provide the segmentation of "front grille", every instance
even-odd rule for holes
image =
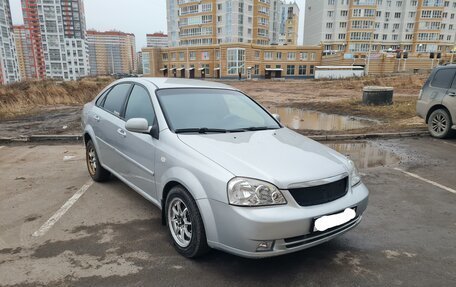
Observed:
[[[358,216],[346,223],[341,226],[334,227],[323,232],[313,232],[306,235],[298,236],[284,239],[285,244],[286,248],[292,248],[311,243],[319,240],[350,229],[357,225],[360,221],[362,217]]]
[[[307,187],[301,188],[289,189],[289,191],[293,197],[300,206],[309,206],[321,204],[333,201],[346,195],[348,190],[348,177],[343,178],[343,179],[323,185]]]

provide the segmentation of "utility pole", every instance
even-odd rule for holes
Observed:
[[[370,63],[371,51],[373,39],[374,30],[372,29],[373,23],[371,26],[372,31],[371,29],[371,32],[370,39],[369,43],[367,64],[366,69],[366,76],[370,75],[369,74]]]

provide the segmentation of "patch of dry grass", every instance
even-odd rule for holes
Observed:
[[[44,81],[26,81],[4,86],[0,86],[0,119],[7,119],[34,112],[40,107],[44,106],[67,105],[82,105],[90,101],[105,87],[113,80],[110,78],[88,78],[78,81],[68,82]]]

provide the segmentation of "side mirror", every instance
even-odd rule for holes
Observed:
[[[149,133],[151,130],[151,128],[150,128],[147,120],[143,118],[132,118],[127,121],[125,125],[125,129],[131,132],[140,133]]]
[[[280,115],[276,114],[272,114],[273,117],[280,123],[281,122],[280,117]]]

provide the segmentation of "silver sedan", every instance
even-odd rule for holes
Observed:
[[[277,115],[273,115],[242,92],[229,86],[212,82],[178,79],[156,78],[136,78],[116,81],[105,89],[91,102],[85,105],[83,111],[84,136],[89,174],[95,181],[102,182],[114,175],[144,197],[161,209],[163,222],[177,251],[187,257],[199,256],[214,248],[241,256],[254,258],[274,256],[293,252],[317,245],[336,237],[358,225],[367,206],[368,192],[353,162],[335,151],[282,126]]]

